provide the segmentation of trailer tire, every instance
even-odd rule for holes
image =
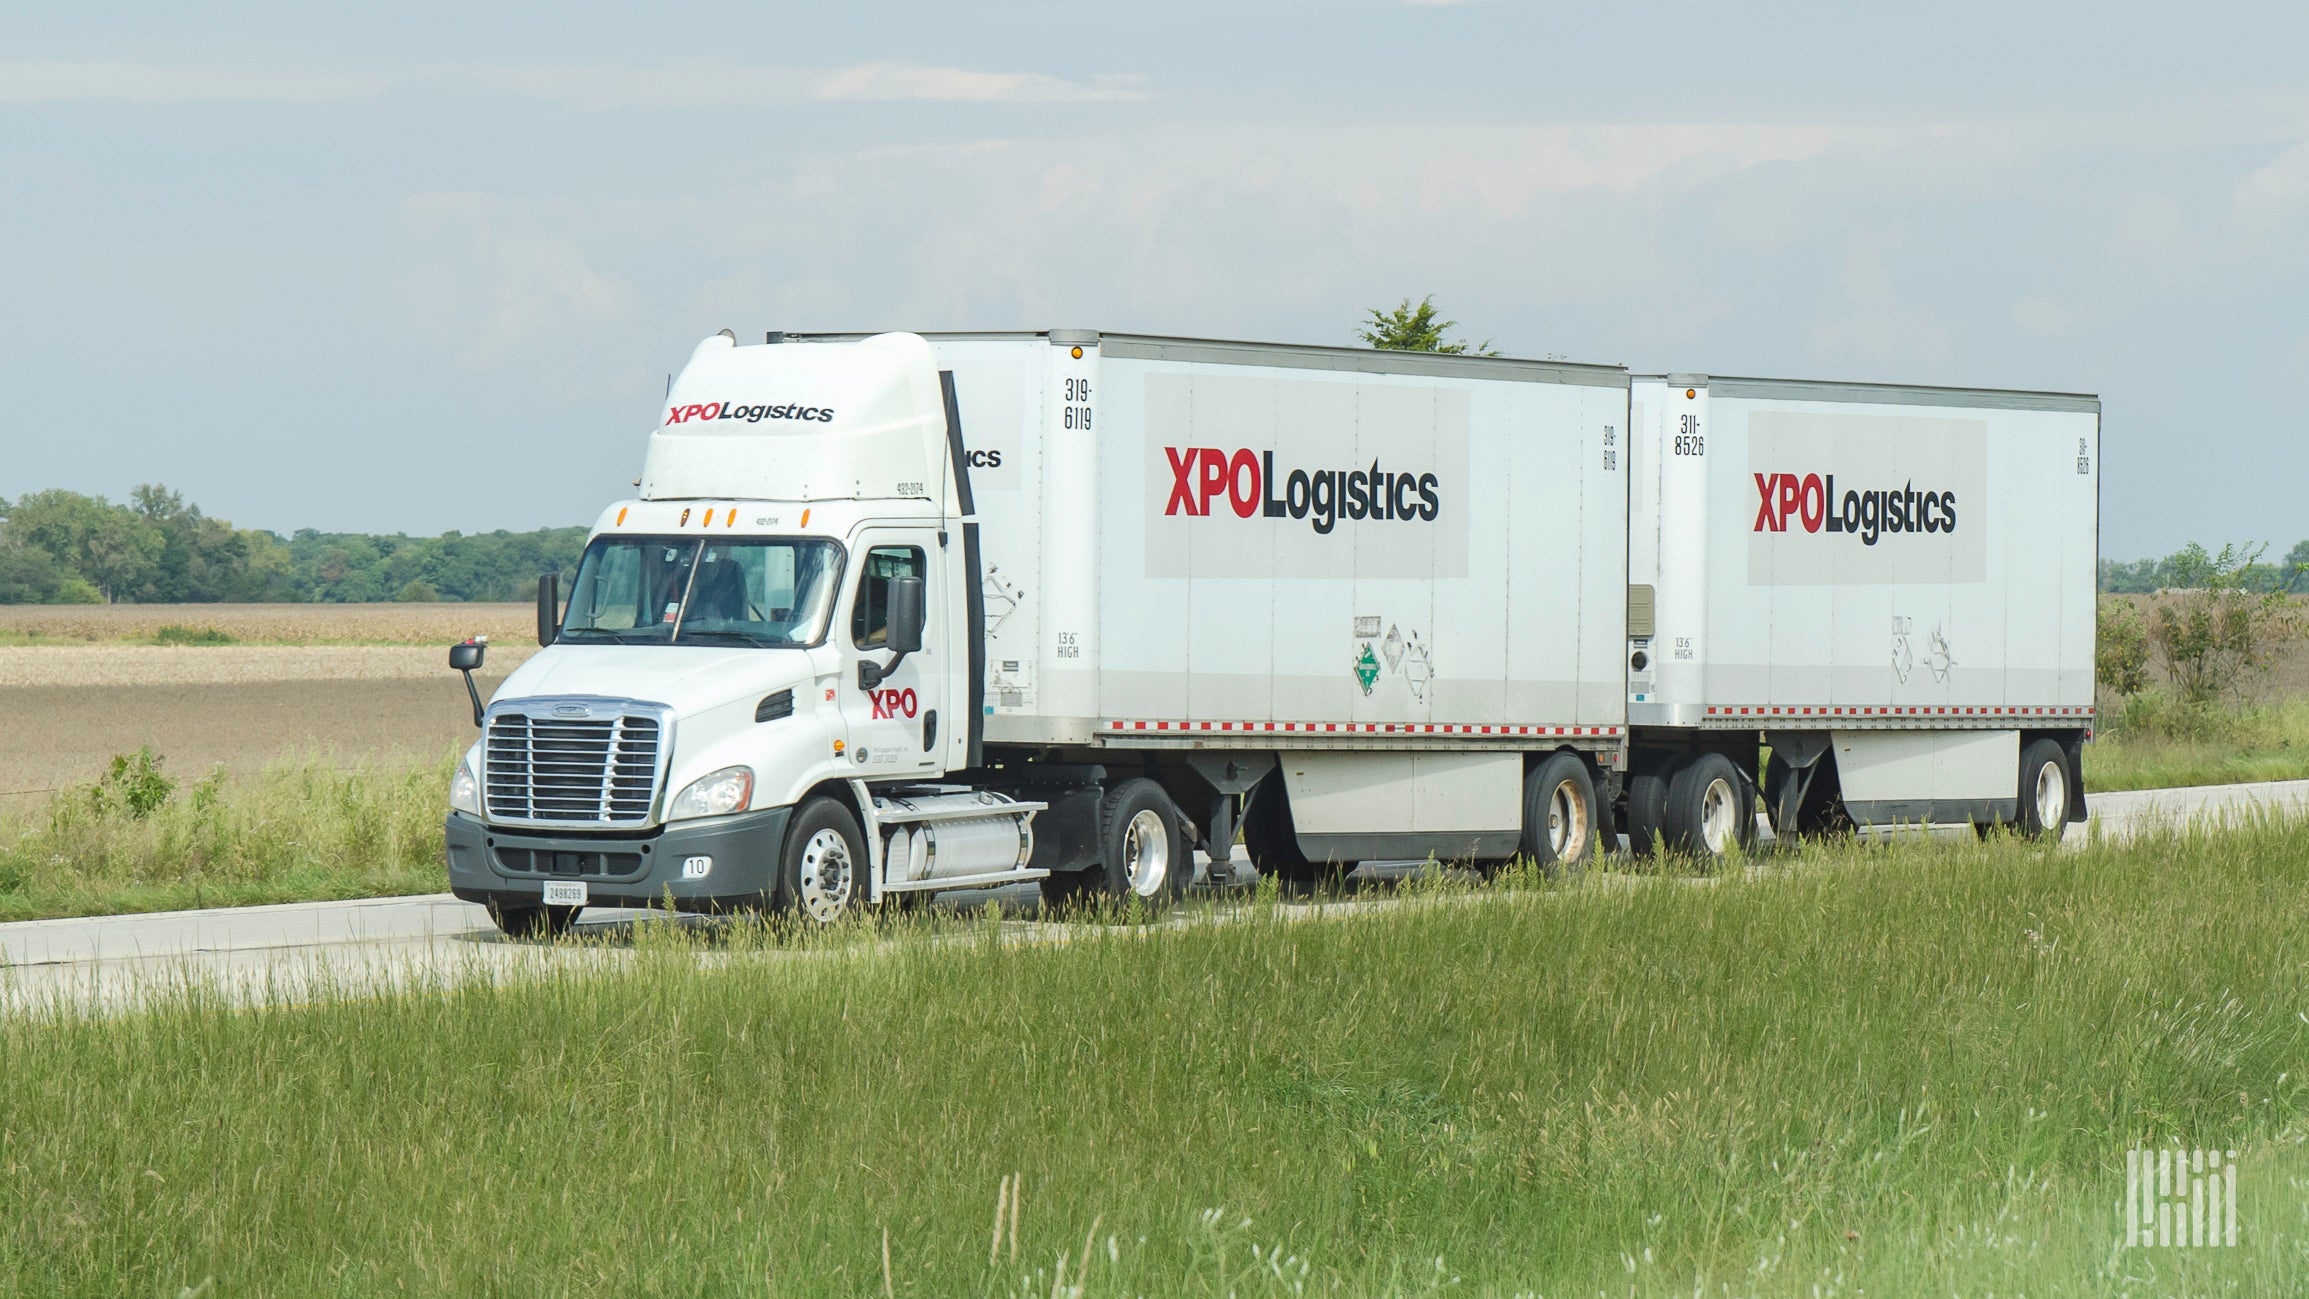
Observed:
[[[821,796],[804,801],[797,809],[786,836],[774,896],[775,910],[817,924],[833,924],[863,907],[868,887],[866,876],[869,860],[858,823],[847,807],[832,798]]]
[[[1651,856],[1667,834],[1666,813],[1670,772],[1653,766],[1629,775],[1626,788],[1624,818],[1630,853],[1638,858]]]
[[[1670,846],[1704,860],[1722,856],[1736,846],[1744,852],[1755,848],[1754,790],[1748,778],[1730,758],[1720,753],[1700,753],[1678,768],[1668,783],[1666,806],[1666,839]]]
[[[1558,752],[1547,757],[1528,774],[1525,782],[1521,854],[1550,875],[1565,865],[1585,865],[1599,850],[1597,800],[1593,776],[1586,763],[1574,753]]]
[[[492,920],[506,937],[520,940],[557,938],[566,934],[583,908],[571,906],[509,906],[493,902],[487,907]]]
[[[1183,893],[1194,869],[1181,814],[1161,784],[1143,777],[1123,780],[1107,793],[1100,806],[1100,865],[1087,876],[1102,893],[1126,904],[1134,898],[1155,910],[1165,907]]]
[[[2023,748],[2019,772],[2016,828],[2020,834],[2031,839],[2058,841],[2065,830],[2069,807],[2069,793],[2074,776],[2069,768],[2066,754],[2059,743],[2049,738],[2039,738]]]

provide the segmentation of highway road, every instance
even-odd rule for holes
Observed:
[[[578,929],[608,941],[573,948],[502,941],[480,907],[437,895],[0,924],[0,1004],[92,1009],[125,1006],[170,986],[197,985],[228,999],[251,1003],[291,1003],[452,978],[515,977],[578,961],[610,965],[624,959],[617,940],[634,920],[631,912],[587,912]],[[2122,839],[2152,824],[2202,818],[2214,822],[2263,809],[2291,812],[2309,811],[2309,780],[2098,794],[2087,801],[2104,837]],[[944,896],[947,904],[977,906],[993,895],[1024,910],[1034,895],[1031,888]],[[1365,869],[1376,878],[1403,874],[1420,864]],[[2073,827],[2065,842],[2074,847],[2088,836]]]

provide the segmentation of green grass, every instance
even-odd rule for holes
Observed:
[[[2287,699],[2266,705],[2189,708],[2174,705],[2157,692],[2146,692],[2103,712],[2102,731],[2085,749],[2085,782],[2089,791],[2138,789],[2280,780],[2309,779],[2309,699]]]
[[[2061,853],[2001,839],[1827,848],[1701,884],[1674,874],[1415,890],[1403,907],[1312,924],[1268,900],[1224,924],[1084,926],[1064,945],[1017,946],[1002,926],[970,920],[800,942],[743,929],[718,945],[648,930],[631,957],[504,985],[460,978],[429,989],[289,1009],[243,1010],[192,990],[151,1012],[92,1020],[57,1011],[0,1020],[0,1293],[169,1295],[213,1281],[209,1295],[870,1295],[902,1295],[1052,1294],[1060,1258],[1084,1294],[2070,1295],[2290,1293],[2309,1264],[2303,1084],[2309,1081],[2309,828],[2262,824],[2231,834]],[[2160,1142],[2241,1150],[2242,1249],[2194,1254],[2115,1250],[2126,1146]],[[1025,1176],[1017,1256],[987,1260],[1001,1178]]]
[[[116,758],[114,773],[101,782],[55,795],[42,807],[0,815],[0,921],[433,892],[447,887],[441,863],[446,784],[453,760],[411,769],[335,770],[316,761],[284,762],[245,782],[229,784],[218,774],[188,787],[159,779],[148,754],[144,763]]]

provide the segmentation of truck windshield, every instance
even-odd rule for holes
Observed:
[[[560,635],[577,643],[744,645],[782,647],[813,645],[823,638],[841,561],[839,546],[822,540],[597,537],[581,559]]]

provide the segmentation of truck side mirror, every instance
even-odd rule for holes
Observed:
[[[487,638],[482,635],[452,646],[449,651],[449,666],[463,675],[472,707],[474,723],[477,727],[484,725],[484,707],[472,678],[473,671],[481,667],[485,658]]]
[[[557,638],[560,616],[557,573],[547,573],[539,576],[537,590],[537,639],[540,647],[551,646]]]
[[[888,625],[887,646],[901,656],[920,651],[925,624],[925,580],[919,576],[900,576],[892,579],[888,594]]]
[[[861,659],[858,664],[859,685],[863,689],[872,690],[896,670],[900,662],[910,654],[920,650],[925,621],[924,580],[919,576],[902,576],[891,579],[887,597],[885,648],[895,651],[887,665]]]

